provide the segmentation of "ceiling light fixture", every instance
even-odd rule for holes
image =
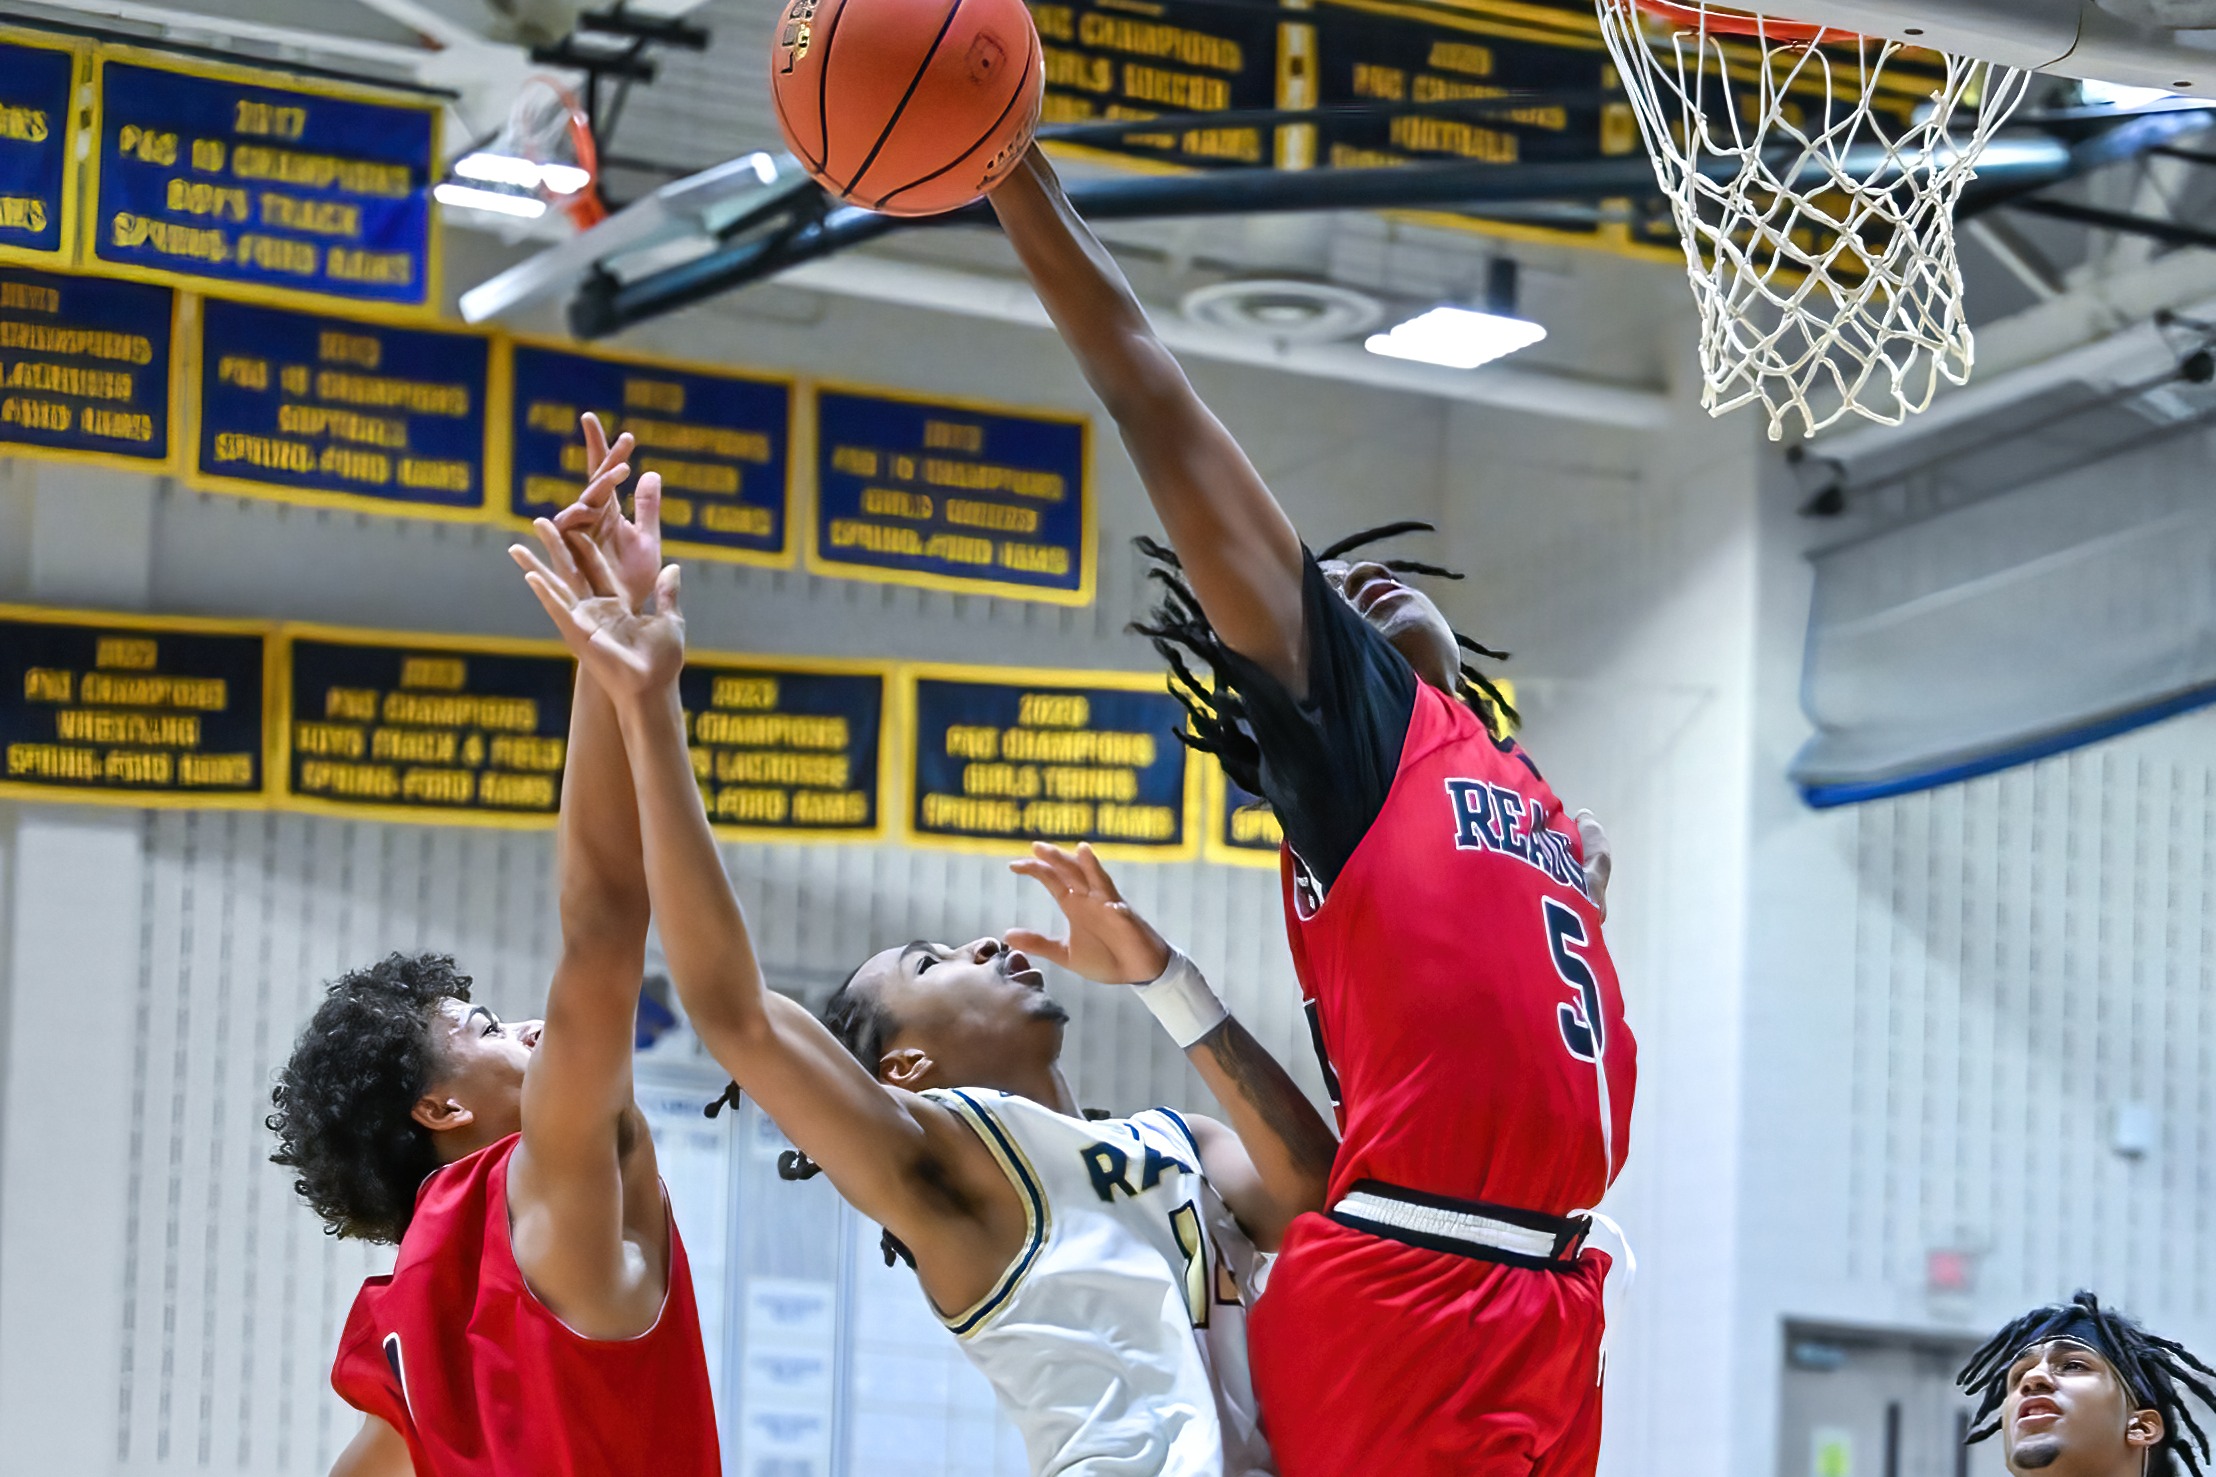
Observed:
[[[534,196],[515,193],[507,190],[489,189],[447,181],[434,186],[433,196],[441,205],[492,212],[523,219],[535,219],[545,214],[548,208],[545,201]]]
[[[1401,322],[1387,332],[1370,335],[1363,346],[1371,353],[1461,370],[1473,369],[1535,345],[1548,337],[1545,327],[1516,315],[1517,267],[1513,259],[1499,258],[1490,265],[1486,311],[1443,304]]]
[[[2175,94],[2168,90],[2128,86],[2089,79],[2080,82],[2080,94],[2083,104],[2090,107],[2110,107],[2123,111],[2131,111],[2173,98]]]

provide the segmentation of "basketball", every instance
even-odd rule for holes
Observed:
[[[795,156],[826,189],[848,203],[900,216],[926,216],[952,210],[979,198],[1021,158],[1038,121],[1044,82],[1040,42],[1022,0],[790,0],[781,17],[771,54],[772,96],[784,139]]]

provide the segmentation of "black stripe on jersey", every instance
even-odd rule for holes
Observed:
[[[398,1386],[403,1408],[412,1422],[412,1402],[409,1396],[400,1336],[396,1331],[388,1334],[382,1342],[382,1349],[389,1367],[394,1375]]]
[[[959,1318],[942,1320],[957,1337],[970,1333],[1006,1302],[1043,1249],[1050,1221],[1043,1193],[1020,1150],[986,1108],[963,1089],[948,1090],[967,1108],[966,1116],[982,1129],[988,1146],[1025,1199],[1029,1233],[1026,1246],[983,1299]]]
[[[1201,1150],[1196,1136],[1187,1121],[1174,1109],[1165,1106],[1152,1110],[1167,1117],[1177,1128],[1191,1147],[1195,1157],[1195,1171],[1205,1176],[1205,1171],[1200,1162]]]

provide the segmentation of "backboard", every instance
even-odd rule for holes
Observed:
[[[1822,23],[2026,69],[2202,96],[2216,95],[2216,4],[2209,0],[1767,0],[1751,8],[1787,20]]]

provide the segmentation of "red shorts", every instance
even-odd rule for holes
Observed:
[[[1263,1424],[1283,1477],[1592,1477],[1600,1451],[1601,1401],[1598,1367],[1607,1254],[1589,1249],[1572,1271],[1521,1268],[1410,1246],[1308,1214],[1296,1220],[1249,1320],[1250,1361]]]

